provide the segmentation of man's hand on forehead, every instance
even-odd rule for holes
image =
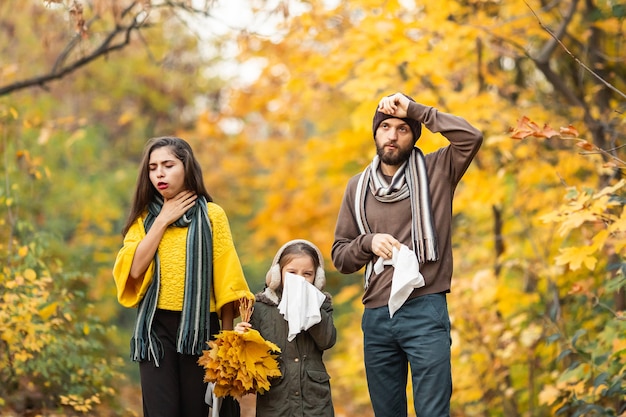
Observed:
[[[409,104],[409,100],[404,94],[400,93],[396,93],[392,95],[384,97],[379,101],[378,110],[380,112],[400,118],[406,118]]]

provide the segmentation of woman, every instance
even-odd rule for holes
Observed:
[[[204,185],[201,169],[188,143],[177,137],[157,137],[147,143],[141,163],[132,206],[123,230],[124,242],[115,262],[113,273],[117,288],[118,301],[125,307],[137,307],[137,318],[131,341],[131,358],[139,363],[144,417],[207,417],[208,407],[204,400],[206,387],[203,368],[196,363],[209,339],[220,331],[220,318],[222,329],[232,330],[234,317],[238,314],[237,302],[243,297],[252,299],[232,238],[228,220],[222,208],[213,202]]]

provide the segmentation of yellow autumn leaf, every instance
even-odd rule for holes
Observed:
[[[118,118],[117,122],[119,126],[124,126],[130,123],[136,116],[136,115],[131,112],[127,111],[123,112]]]
[[[277,345],[264,339],[257,330],[251,329],[244,333],[240,333],[233,331],[224,331],[219,334],[214,341],[209,342],[210,349],[204,351],[197,363],[205,368],[205,381],[214,383],[214,394],[219,397],[230,396],[236,397],[255,392],[262,393],[268,390],[271,384],[270,379],[281,375],[276,358],[280,350]]]
[[[24,271],[23,275],[29,282],[33,282],[37,277],[37,276],[36,272],[32,269],[29,268]]]
[[[612,348],[613,352],[612,355],[618,356],[623,355],[626,350],[626,339],[623,339],[617,338],[613,340],[613,344]]]
[[[557,388],[551,385],[546,385],[542,390],[539,395],[539,400],[540,404],[550,405],[554,403],[559,398],[560,392]]]
[[[597,262],[597,258],[591,255],[597,250],[595,248],[588,246],[580,246],[576,247],[564,248],[560,249],[560,255],[556,256],[555,261],[557,265],[568,265],[570,269],[574,271],[579,269],[583,265],[588,268],[586,269],[593,270]]]
[[[623,179],[619,181],[619,182],[612,186],[608,186],[604,188],[594,195],[594,198],[599,198],[602,196],[609,196],[613,194],[621,188],[625,186],[626,186],[626,180]]]
[[[26,350],[21,350],[14,353],[14,357],[15,361],[21,362],[25,362],[27,361],[33,357],[32,353]]]
[[[581,209],[577,209],[576,211],[571,211],[565,216],[561,218],[561,224],[559,228],[559,232],[561,236],[565,236],[568,232],[579,227],[586,222],[594,222],[597,220],[597,216],[593,213],[589,211]]]
[[[541,339],[543,332],[543,327],[533,323],[531,323],[528,327],[522,330],[520,334],[520,341],[523,346],[527,348],[531,347],[535,344]]]
[[[56,312],[58,304],[58,302],[54,302],[39,310],[38,314],[42,319],[42,320],[46,321]]]

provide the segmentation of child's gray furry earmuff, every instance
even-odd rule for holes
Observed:
[[[324,262],[323,257],[320,251],[312,242],[302,239],[296,239],[286,243],[280,248],[275,256],[271,267],[266,275],[266,283],[267,287],[274,291],[280,287],[282,282],[281,269],[279,263],[279,261],[283,253],[286,248],[295,244],[301,243],[311,247],[317,255],[319,263],[313,285],[320,290],[324,288],[326,280],[324,269]]]

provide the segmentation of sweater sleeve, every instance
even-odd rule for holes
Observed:
[[[135,279],[130,277],[130,270],[137,247],[141,241],[145,236],[145,232],[143,226],[143,218],[139,217],[135,223],[131,227],[124,238],[123,245],[117,255],[113,270],[113,275],[117,290],[117,298],[120,304],[125,307],[136,307],[145,294],[152,280],[154,269],[154,262],[151,262],[143,277]]]
[[[208,211],[213,231],[213,252],[214,256],[213,263],[213,288],[215,307],[218,314],[224,305],[231,302],[235,302],[243,298],[254,300],[254,296],[249,289],[233,240],[227,216],[222,208],[216,204],[212,203],[207,203]],[[234,312],[237,316],[238,311]]]
[[[340,208],[335,229],[334,242],[331,251],[332,262],[338,271],[345,274],[350,274],[358,271],[373,259],[374,255],[371,250],[373,234],[361,234],[356,220],[355,209],[355,191],[358,180],[359,174],[350,180],[346,188]]]
[[[480,147],[482,143],[483,137],[482,133],[461,117],[447,113],[441,112],[433,107],[410,101],[408,111],[408,117],[415,119],[424,124],[427,129],[434,133],[441,133],[444,137],[450,141],[450,146],[443,148],[436,152],[444,154],[450,161],[451,177],[454,184],[458,183],[469,166]]]

